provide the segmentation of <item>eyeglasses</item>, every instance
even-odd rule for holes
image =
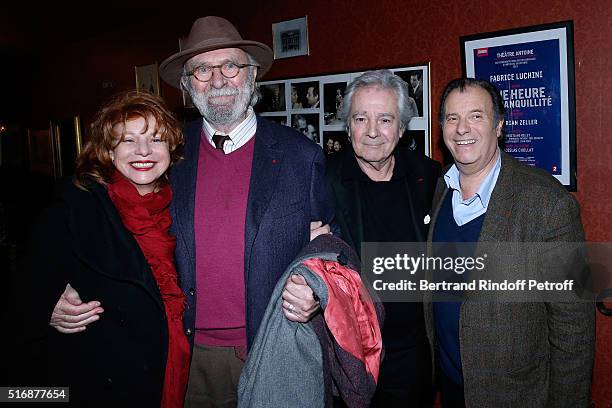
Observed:
[[[232,62],[228,62],[218,65],[201,65],[195,68],[184,76],[194,76],[198,81],[202,82],[206,82],[211,80],[214,68],[219,68],[222,75],[226,78],[233,78],[237,76],[241,69],[250,66],[255,67],[259,67],[259,65],[251,64],[240,64]]]

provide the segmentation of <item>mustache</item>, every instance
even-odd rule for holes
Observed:
[[[207,96],[210,97],[227,96],[238,95],[240,92],[240,90],[236,88],[231,88],[223,87],[225,88],[216,89],[212,89],[207,92]]]

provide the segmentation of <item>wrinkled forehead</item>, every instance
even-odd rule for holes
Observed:
[[[357,89],[352,96],[351,113],[361,112],[362,113],[368,112],[378,114],[384,113],[387,114],[399,114],[399,103],[398,96],[392,88],[388,88],[375,85],[367,86]]]
[[[215,65],[230,61],[243,64],[247,62],[247,56],[245,52],[238,48],[223,48],[198,54],[187,60],[186,65],[188,67],[192,67],[202,65]]]

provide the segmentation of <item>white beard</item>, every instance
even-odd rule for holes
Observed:
[[[189,84],[188,90],[194,104],[205,119],[214,126],[227,126],[235,123],[244,117],[250,105],[252,94],[252,78],[249,77],[242,88],[236,88],[227,86],[219,89],[212,88],[205,92],[196,92]],[[220,96],[227,96],[230,95],[236,95],[233,105],[215,105],[209,103],[209,98]]]

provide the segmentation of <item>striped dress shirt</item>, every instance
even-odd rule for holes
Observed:
[[[223,148],[224,153],[227,154],[234,152],[244,145],[255,135],[257,128],[257,122],[255,114],[252,107],[249,107],[247,113],[247,117],[227,135],[231,138],[231,139],[224,143]],[[203,122],[204,134],[210,144],[215,147],[212,137],[217,131],[204,117]]]

